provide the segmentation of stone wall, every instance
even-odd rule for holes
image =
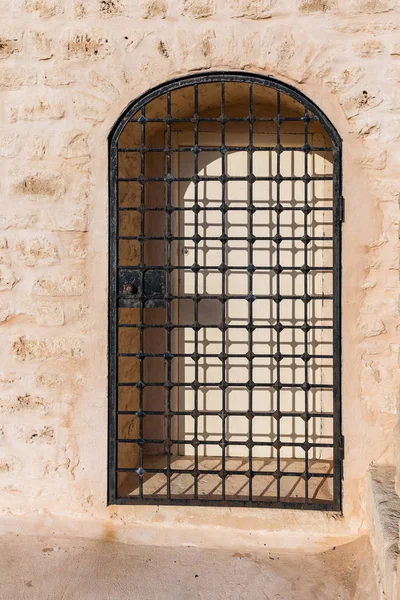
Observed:
[[[46,513],[102,520],[106,533],[119,523],[206,524],[211,523],[248,530],[285,529],[328,534],[353,534],[365,528],[365,477],[371,463],[393,463],[393,432],[397,418],[396,372],[399,364],[398,243],[400,63],[399,0],[13,0],[1,3],[0,52],[0,156],[2,208],[0,215],[0,411],[0,505],[3,513],[38,515]],[[173,77],[207,69],[235,69],[272,75],[292,84],[315,101],[334,123],[343,138],[346,218],[343,230],[343,419],[346,448],[343,519],[332,515],[247,509],[124,507],[106,507],[107,433],[107,134],[128,103],[151,87]]]

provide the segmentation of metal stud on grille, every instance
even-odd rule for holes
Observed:
[[[131,503],[259,506],[341,510],[342,451],[340,396],[340,339],[341,141],[330,121],[313,103],[291,87],[270,78],[240,73],[214,73],[175,80],[145,94],[129,106],[110,134],[109,454],[109,503]]]

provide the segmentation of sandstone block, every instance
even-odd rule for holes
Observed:
[[[30,13],[45,19],[53,17],[64,13],[64,0],[24,0],[22,5],[25,12]]]
[[[44,73],[43,80],[44,85],[55,88],[67,86],[75,82],[75,77],[69,70],[65,68],[53,67],[55,68],[50,69]]]
[[[383,334],[387,331],[385,325],[383,321],[371,314],[367,314],[361,319],[359,323],[359,330],[362,336],[365,338],[375,337]]]
[[[87,12],[87,0],[74,0],[73,3],[73,7],[74,15],[77,19],[81,19],[86,16]]]
[[[65,250],[68,257],[77,260],[82,260],[88,257],[89,250],[85,239],[76,239],[78,240],[73,240],[70,244]]]
[[[177,53],[181,56],[191,57],[189,58],[192,65],[194,61],[197,64],[201,64],[205,67],[210,67],[211,65],[210,55],[215,46],[215,39],[216,35],[214,30],[203,30],[200,34],[189,34],[181,30],[177,35]]]
[[[397,206],[400,200],[400,187],[399,183],[397,179],[392,179],[386,178],[383,180],[375,180],[373,183],[374,192],[375,192],[380,202],[393,204],[397,211]]]
[[[380,409],[382,413],[393,415],[397,415],[398,413],[398,409],[397,407],[398,403],[398,399],[396,394],[387,394],[385,395],[384,395],[381,401]]]
[[[90,169],[84,173],[82,169],[81,174],[80,182],[76,182],[75,188],[72,188],[70,192],[71,201],[77,205],[86,206],[90,198],[90,194],[92,190],[91,173]]]
[[[400,83],[400,64],[394,64],[394,63],[387,69],[385,74],[389,81],[394,81],[392,82]],[[394,105],[396,106],[398,105],[397,100],[397,88],[393,94],[394,98]],[[396,88],[398,87],[397,85]]]
[[[94,87],[98,89],[107,96],[107,100],[116,100],[120,95],[119,91],[110,81],[108,74],[107,73],[107,77],[102,77],[96,70],[91,70],[88,75],[88,79],[90,84]]]
[[[55,327],[64,325],[64,307],[62,302],[38,302],[35,307],[35,313],[36,321],[38,325],[43,326]]]
[[[21,469],[21,463],[15,456],[11,455],[8,455],[0,457],[0,473],[2,474],[11,473],[15,473]]]
[[[61,386],[63,382],[63,377],[61,373],[53,373],[39,372],[35,374],[35,383],[37,386],[49,388],[57,388]]]
[[[5,32],[0,34],[0,59],[4,59],[8,58],[12,55],[18,53],[22,50],[22,35],[15,33]]]
[[[49,36],[43,33],[36,31],[32,31],[27,34],[26,39],[27,51],[30,57],[36,58],[40,60],[47,60],[51,58],[54,54],[53,47],[53,39]]]
[[[355,13],[363,13],[370,14],[386,12],[393,10],[395,8],[396,0],[342,0],[342,7],[345,12],[349,11]]]
[[[129,32],[129,36],[124,36],[124,40],[125,52],[132,52],[137,49],[144,39],[149,36],[153,32],[150,30],[132,30]],[[123,77],[126,81],[133,79],[132,71],[124,70]],[[144,61],[146,65],[148,61]]]
[[[227,0],[227,4],[231,9],[234,17],[244,17],[250,19],[265,19],[271,17],[271,10],[276,4],[278,0]]]
[[[126,11],[126,7],[122,0],[100,0],[99,7],[100,14],[105,17],[110,17],[123,15]]]
[[[379,40],[375,39],[371,39],[360,43],[354,44],[353,47],[355,54],[364,58],[367,57],[371,57],[375,56],[380,53],[382,53],[385,49],[385,45]]]
[[[15,206],[4,207],[3,212],[0,211],[0,229],[4,230],[9,228],[24,229],[36,226],[38,222],[38,216],[37,211],[27,209],[27,207]]]
[[[82,321],[88,318],[92,313],[92,306],[87,304],[83,304],[79,303],[74,313],[75,316],[78,321]]]
[[[88,60],[104,58],[106,56],[111,52],[110,44],[108,40],[104,35],[96,34],[76,33],[78,34],[71,34],[63,43],[63,53],[66,60],[74,59],[83,60]]]
[[[0,66],[0,91],[16,90],[23,87],[32,86],[37,83],[37,73],[31,69],[21,68],[15,68],[4,66]]]
[[[17,156],[21,149],[22,144],[20,138],[20,136],[16,133],[0,133],[0,158],[8,158]]]
[[[77,118],[81,118],[85,120],[97,122],[102,122],[109,110],[109,104],[100,98],[93,95],[78,93],[74,95],[73,104],[74,113]]]
[[[397,25],[394,21],[390,20],[385,21],[383,20],[372,19],[367,21],[355,19],[356,20],[344,20],[337,25],[335,29],[343,33],[352,34],[360,33],[376,35],[385,32],[395,31],[397,29]],[[342,12],[348,9],[351,11],[351,4],[346,2],[346,5],[341,5]],[[398,3],[398,0],[394,1]]]
[[[387,161],[387,151],[379,147],[375,148],[376,149],[371,149],[367,152],[365,154],[361,160],[361,166],[366,169],[370,169],[381,170],[385,169]]]
[[[21,412],[36,412],[44,414],[49,410],[49,402],[44,398],[26,393],[22,395],[11,395],[0,397],[0,412],[12,413]]]
[[[328,85],[335,91],[342,91],[353,86],[365,75],[365,71],[363,67],[359,65],[354,66],[350,66],[346,68],[338,74],[336,74],[328,81]]]
[[[57,248],[51,241],[46,238],[35,238],[28,240],[22,240],[15,245],[17,259],[26,266],[31,267],[41,264],[53,265],[59,261],[59,258]]]
[[[377,106],[382,103],[382,98],[379,92],[375,90],[371,92],[367,90],[361,90],[361,91],[349,93],[338,99],[344,111],[347,118],[351,118],[361,113]]]
[[[336,12],[338,9],[338,0],[299,0],[298,4],[298,8],[299,12],[304,13],[327,12]]]
[[[58,120],[64,117],[65,113],[65,107],[61,102],[53,101],[38,100],[34,102],[21,103],[17,106],[13,104],[7,106],[8,117],[11,122],[14,122],[20,120],[30,121],[41,120]]]
[[[0,291],[11,290],[16,283],[17,279],[14,273],[10,267],[4,264],[0,264]]]
[[[273,44],[268,59],[268,64],[272,65],[275,70],[282,74],[286,74],[296,81],[301,82],[305,81],[315,58],[321,48],[310,39],[307,44],[302,44],[297,36],[290,34],[283,34],[276,39],[276,44]]]
[[[24,428],[20,429],[18,437],[27,443],[27,444],[36,443],[54,444],[56,440],[54,427],[50,426],[44,426],[43,428],[35,429]]]
[[[0,384],[2,387],[11,386],[21,381],[21,376],[14,372],[11,372],[7,373],[0,373]]]
[[[11,173],[11,178],[13,181],[12,190],[16,195],[27,196],[33,199],[40,197],[45,197],[55,199],[61,197],[65,190],[65,184],[62,176],[58,171],[42,170],[32,170],[29,172],[22,175],[19,171]]]
[[[391,55],[395,56],[399,56],[400,54],[400,42],[395,42],[392,47],[390,53]]]
[[[12,343],[12,352],[15,358],[22,361],[37,360],[46,360],[54,358],[80,358],[83,354],[82,345],[80,341],[76,339],[58,338],[53,338],[49,337],[45,338],[40,338],[21,336]]]
[[[167,15],[168,6],[167,4],[167,0],[141,0],[141,17],[144,19],[148,19],[159,18],[164,19]]]
[[[204,18],[212,16],[215,12],[215,0],[181,0],[181,12],[183,16],[188,16],[196,18]]]
[[[355,119],[352,124],[350,129],[352,133],[354,133],[359,137],[365,139],[375,139],[379,137],[380,131],[380,123],[376,120],[367,120],[363,121]]]
[[[58,154],[63,157],[69,159],[85,157],[90,156],[87,140],[87,134],[78,130],[63,132],[58,144]]]
[[[36,136],[35,138],[28,139],[24,147],[24,151],[27,158],[37,160],[41,160],[45,155],[47,150],[46,143],[45,139],[40,136]]]
[[[394,343],[389,345],[390,352],[396,357],[396,362],[397,366],[400,366],[400,344],[398,343]]]
[[[2,324],[6,322],[12,313],[12,309],[10,304],[8,303],[0,303],[0,324]]]
[[[88,214],[86,206],[77,206],[71,205],[70,207],[66,206],[57,206],[51,211],[43,211],[42,224],[43,229],[54,231],[65,231],[86,232],[88,229]]]
[[[40,296],[79,296],[83,294],[85,289],[85,281],[82,275],[68,275],[64,276],[42,277],[36,280],[33,287],[33,294]]]

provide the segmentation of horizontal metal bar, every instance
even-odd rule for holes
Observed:
[[[119,438],[115,441],[119,443],[128,444],[140,444],[144,445],[149,444],[164,444],[166,440],[154,439],[149,439],[135,438],[129,439]],[[308,442],[308,450],[318,448],[334,448],[334,443],[322,443]],[[292,442],[283,442],[279,440],[279,441],[281,447],[296,448],[306,451],[303,447],[304,442],[300,443]],[[205,440],[197,443],[198,447],[209,445],[219,446],[222,440]],[[252,443],[254,447],[264,447],[273,448],[276,442],[269,442],[253,441]],[[246,442],[240,441],[229,441],[225,440],[226,447],[246,446]],[[192,442],[188,440],[171,439],[171,443],[175,445],[192,445]],[[244,457],[228,457],[234,459]]]
[[[305,268],[309,271],[327,272],[332,271],[332,267],[313,267],[306,265],[305,267],[301,265],[289,265],[287,266],[279,265],[280,271],[301,271]],[[118,265],[117,269],[128,269],[132,270],[133,268],[144,273],[150,271],[158,271],[164,268],[162,265],[157,265],[153,266],[147,265],[143,267],[127,265]],[[256,271],[259,272],[275,270],[278,265],[268,265],[260,266],[252,265],[252,272]],[[220,266],[214,265],[199,265],[195,267],[198,272],[203,271],[220,270]],[[248,267],[246,266],[231,265],[227,262],[226,267],[226,272],[231,271],[248,271]],[[193,269],[189,266],[183,266],[175,265],[167,268],[171,271],[176,270],[189,272]],[[173,296],[171,293],[170,297],[177,298],[181,296]],[[186,297],[190,298],[190,293]]]
[[[304,242],[303,236],[281,236],[277,242],[279,244],[285,241],[300,241],[307,244],[313,241],[332,241],[332,237],[326,236],[308,236]],[[151,236],[134,235],[130,236],[118,236],[118,240],[129,240],[138,241],[144,243],[147,241],[165,241],[165,236]],[[254,240],[248,243],[255,243],[258,241],[276,241],[273,236],[254,236]],[[169,242],[178,241],[193,241],[191,237],[170,236]],[[248,238],[242,236],[240,237],[228,237],[224,243],[225,245],[232,241],[248,241]],[[219,241],[219,237],[215,236],[214,237],[204,238],[199,241]],[[161,266],[146,265],[145,268],[151,269],[158,268],[165,268],[165,265]],[[200,246],[200,242],[199,242],[194,245]],[[131,268],[136,265],[130,265]],[[190,267],[181,267],[185,269]]]
[[[168,415],[163,411],[140,410],[140,417],[151,416],[163,416],[168,418],[176,416],[190,416],[194,418],[197,418],[201,416],[219,416],[220,410],[198,410],[195,417],[193,415],[193,411],[188,410],[186,411],[171,411]],[[335,413],[323,412],[307,412],[309,413],[294,411],[280,411],[280,415],[278,418],[284,417],[295,418],[305,418],[309,419],[318,418],[333,418]],[[252,410],[252,418],[261,417],[276,417],[276,411],[260,411]],[[232,411],[226,410],[226,416],[248,417],[248,411]],[[138,411],[132,410],[119,410],[116,412],[120,415],[137,415]]]
[[[144,176],[134,177],[120,177],[116,180],[119,182],[137,182],[141,183],[154,182],[165,182],[169,184],[176,182],[194,182],[192,177],[175,177],[171,176],[159,177],[148,177]],[[277,180],[277,176],[254,176],[254,181],[269,181],[278,183],[284,181],[301,181],[305,183],[304,177],[296,176],[280,176]],[[203,176],[197,175],[197,182],[220,182],[221,176]],[[225,183],[239,181],[248,181],[248,176],[231,176],[225,175]],[[306,182],[316,181],[333,181],[332,176],[308,176]]]
[[[162,212],[168,212],[166,207],[148,207],[140,205],[139,206],[129,207],[118,207],[118,212],[126,212],[131,211],[143,213]],[[257,202],[262,202],[256,200],[256,204],[253,204],[254,212],[274,212],[277,208],[277,204],[272,204],[269,206],[258,206]],[[300,206],[285,206],[285,204],[280,204],[279,210],[282,212],[304,212],[304,203]],[[196,211],[207,213],[208,212],[221,212],[221,206],[207,206],[196,204]],[[307,209],[310,213],[315,212],[333,212],[333,208],[331,206],[327,207],[322,207],[308,204]],[[248,207],[246,206],[240,207],[230,206],[229,202],[225,202],[227,212],[248,212]],[[182,207],[172,206],[174,212],[193,212],[193,207]],[[180,239],[183,236],[176,236],[176,239]],[[332,225],[332,223],[328,223],[328,225]],[[233,237],[229,236],[231,240]],[[323,201],[327,201],[325,198]]]
[[[117,328],[132,328],[149,329],[153,328],[158,329],[164,329],[168,326],[165,324],[135,323],[118,323]],[[333,326],[315,325],[308,325],[309,330],[333,330]],[[283,329],[298,330],[303,330],[303,325],[297,325],[287,324],[283,325],[281,321],[279,324],[282,325]],[[274,325],[256,324],[257,329],[275,329],[278,323],[274,321]],[[227,330],[232,329],[247,329],[248,325],[237,325],[231,324],[227,326]],[[191,328],[191,325],[186,325],[174,324],[173,329],[184,329]],[[216,325],[205,325],[200,327],[203,329],[220,329],[220,326]],[[331,344],[333,342],[322,342],[326,345],[327,343]]]
[[[169,120],[170,124],[175,123],[187,123],[216,122],[221,123],[221,117],[207,117],[198,115],[188,118],[181,118],[169,116]],[[224,122],[250,122],[249,116],[243,117],[229,117],[224,114]],[[283,122],[287,121],[292,122],[304,122],[304,117],[288,117],[280,115],[280,120]],[[253,115],[251,119],[254,122],[271,122],[275,121],[275,117],[259,117]],[[164,118],[146,118],[146,123],[165,123],[167,114]],[[140,122],[140,117],[138,118],[133,118],[129,119],[129,122]],[[317,117],[310,115],[309,120],[319,121]]]
[[[287,354],[283,353],[277,356],[277,353],[252,353],[251,357],[247,358],[245,353],[226,353],[222,360],[227,361],[231,358],[242,358],[251,361],[257,358],[274,358],[279,361],[286,359],[302,359],[308,362],[313,359],[332,359],[334,355],[325,355],[309,354],[303,359],[304,354]],[[118,357],[136,357],[141,360],[148,358],[165,358],[169,360],[175,358],[193,358],[193,353],[178,353],[172,352],[169,357],[165,357],[165,353],[155,353],[141,352],[138,358],[138,352],[126,353],[128,352],[117,353]],[[220,354],[214,353],[209,354],[205,353],[197,353],[196,361],[205,358],[216,358],[221,360]],[[304,367],[302,364],[298,366]]]
[[[280,389],[302,389],[303,384],[296,384],[280,383]],[[273,388],[276,382],[266,382],[264,383],[253,383],[253,388]],[[327,384],[308,384],[310,389],[333,389],[333,385]],[[219,387],[220,383],[216,382],[204,383],[206,382],[199,382],[199,388],[212,388]],[[144,382],[142,387],[164,387],[165,384],[160,382]],[[137,387],[138,381],[132,382],[118,382],[117,387]],[[227,387],[234,388],[245,388],[247,383],[230,382],[232,383],[227,382]],[[172,387],[184,387],[188,388],[191,387],[191,383],[171,382]]]
[[[254,294],[250,299],[247,295],[231,294],[227,294],[224,296],[221,294],[199,294],[198,301],[207,300],[219,300],[223,299],[230,300],[247,300],[251,302],[255,300],[296,300],[308,302],[314,300],[332,300],[333,298],[332,294],[327,295],[321,294],[315,295],[308,294],[307,296],[301,295],[295,295],[279,294],[281,295],[273,294],[266,295],[264,294]],[[172,295],[168,297],[170,300],[175,299],[179,299],[186,300],[193,299],[191,295]],[[150,299],[146,297],[144,301]],[[156,297],[164,297],[162,296],[153,296]],[[117,297],[122,297],[122,294]]]
[[[138,477],[142,477],[148,474],[165,474],[167,471],[170,475],[193,474],[193,469],[180,469],[166,468],[162,469],[150,468],[144,468],[144,472]],[[304,472],[294,471],[279,471],[279,478],[290,477],[296,477],[300,479],[304,476]],[[321,478],[333,478],[333,473],[327,472],[308,472],[307,477],[311,479],[316,477]],[[222,469],[217,469],[203,470],[199,468],[199,472],[196,476],[200,478],[205,475],[220,475]],[[264,476],[273,476],[277,474],[276,470],[274,471],[256,471],[252,470],[250,473],[251,477]],[[230,470],[226,469],[223,473],[227,476],[242,476],[247,475],[250,471]],[[137,473],[137,469],[131,468],[117,468],[117,472],[124,473]],[[241,457],[226,457],[229,459],[234,460]]]
[[[212,152],[219,153],[222,155],[228,152],[244,151],[250,153],[261,151],[262,152],[279,152],[279,153],[296,151],[306,153],[329,151],[333,151],[333,147],[314,147],[310,145],[305,149],[300,146],[276,146],[257,146],[253,145],[231,146],[227,145],[223,147],[217,146],[200,146],[202,145],[196,147],[196,152]],[[141,154],[152,153],[161,153],[165,155],[168,153],[193,153],[193,147],[143,147],[139,146],[137,147],[126,147],[118,148],[118,153],[137,153]]]

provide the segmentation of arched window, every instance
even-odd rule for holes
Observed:
[[[341,349],[341,262],[341,139],[332,124],[317,106],[292,87],[271,78],[246,73],[224,72],[189,76],[171,81],[144,94],[127,108],[110,133],[109,388],[109,503],[133,503],[261,506],[341,510],[342,447],[340,399]]]

